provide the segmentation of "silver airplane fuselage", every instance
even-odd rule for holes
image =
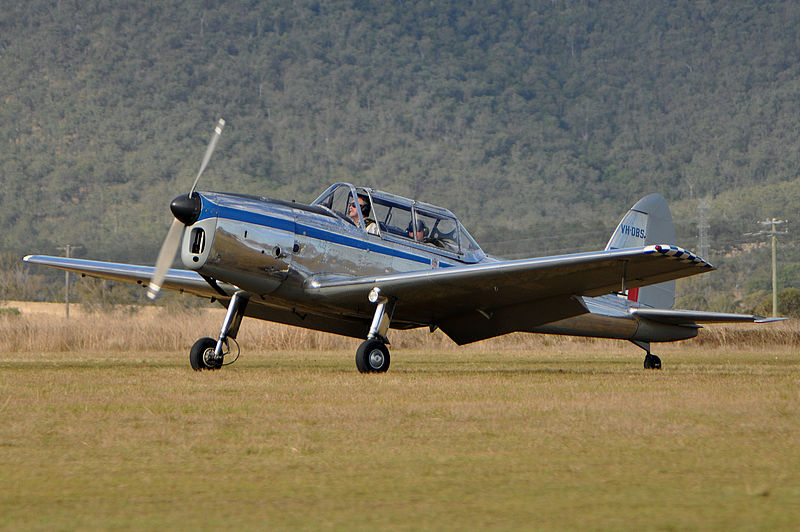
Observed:
[[[365,299],[362,303],[345,307],[332,305],[323,298],[309,297],[309,288],[315,279],[358,278],[404,272],[456,267],[498,260],[479,251],[460,253],[396,237],[386,230],[372,234],[321,204],[308,205],[252,196],[201,192],[202,207],[198,220],[185,229],[180,253],[183,264],[207,278],[230,284],[250,293],[250,302],[245,315],[356,337],[364,337],[374,312],[374,305]],[[697,335],[697,328],[653,322],[633,315],[631,302],[621,295],[610,294],[605,296],[579,298],[588,311],[580,315],[542,325],[526,326],[524,316],[514,317],[513,330],[541,333],[601,337],[646,342],[683,340]],[[394,311],[391,327],[399,329],[427,326],[434,330],[440,317],[423,309],[404,307],[401,303]],[[422,285],[419,290],[430,290]]]

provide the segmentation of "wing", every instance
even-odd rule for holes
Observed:
[[[146,287],[154,273],[154,267],[118,263],[39,255],[29,255],[23,258],[25,262],[68,271],[97,278],[138,284]],[[195,271],[171,269],[167,273],[163,288],[176,291],[189,293],[205,297],[218,297],[223,295],[213,288],[211,284]],[[231,287],[223,285],[222,289]]]
[[[369,319],[332,314],[299,312],[294,308],[290,309],[268,305],[254,298],[247,307],[246,315],[255,318],[360,338],[365,338],[369,329]],[[49,256],[30,255],[23,258],[25,262],[68,271],[97,278],[138,284],[147,287],[155,268],[146,266]],[[227,299],[237,290],[234,286],[211,279],[207,280],[196,272],[188,270],[169,269],[162,288],[203,297],[217,298],[222,305],[227,306]],[[210,283],[214,283],[221,291],[215,290]]]
[[[365,306],[368,291],[377,286],[383,295],[397,300],[392,324],[437,325],[458,343],[465,343],[517,330],[555,321],[588,312],[578,296],[597,296],[629,288],[635,288],[711,271],[713,266],[690,252],[674,246],[654,245],[645,247],[480,264],[468,266],[356,278],[315,277],[308,280],[305,288],[308,295],[327,305],[343,307]],[[479,316],[501,318],[480,320]]]

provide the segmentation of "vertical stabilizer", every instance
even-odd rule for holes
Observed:
[[[638,201],[621,220],[611,237],[605,249],[607,250],[640,247],[655,244],[675,244],[675,232],[672,217],[666,200],[660,194],[651,194]],[[674,306],[675,281],[670,281],[664,283],[633,289],[628,292],[628,298],[643,307],[662,308],[670,309]]]

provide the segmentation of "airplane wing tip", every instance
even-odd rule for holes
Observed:
[[[684,262],[688,262],[696,265],[701,268],[706,268],[709,270],[716,270],[716,267],[698,255],[679,246],[662,244],[656,244],[645,247],[645,253],[652,253],[657,252],[661,254]]]
[[[785,321],[787,321],[791,318],[783,317],[764,317],[755,315],[754,323],[767,323]]]

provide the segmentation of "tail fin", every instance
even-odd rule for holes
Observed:
[[[651,194],[638,201],[621,220],[606,246],[605,250],[639,247],[655,244],[675,244],[675,232],[672,217],[666,200],[660,194]],[[628,290],[628,299],[644,307],[671,309],[674,304],[675,280],[664,283]]]

